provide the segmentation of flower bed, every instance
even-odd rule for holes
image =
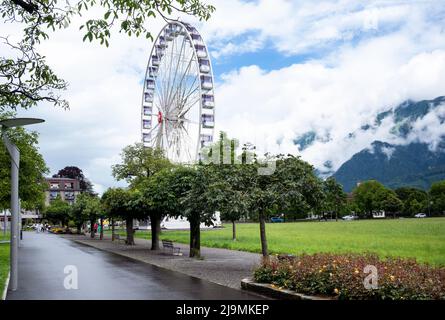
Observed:
[[[403,300],[445,299],[445,268],[419,264],[413,259],[401,259],[391,258],[383,260],[376,255],[370,254],[363,255],[353,254],[335,254],[321,253],[313,255],[303,255],[296,257],[281,257],[273,258],[268,262],[263,264],[254,271],[254,280],[259,283],[269,283],[279,288],[290,289],[302,294],[315,295],[326,295],[343,299],[378,299]],[[371,279],[368,266],[375,266],[377,278]]]

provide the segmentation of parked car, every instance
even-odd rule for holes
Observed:
[[[413,217],[418,218],[426,218],[426,214],[424,213],[418,213]]]
[[[345,215],[347,216],[343,216],[342,219],[348,221],[357,219],[357,216],[351,215]]]
[[[271,217],[270,221],[273,223],[278,222],[284,222],[284,219],[280,217]]]

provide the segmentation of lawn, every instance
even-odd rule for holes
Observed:
[[[10,251],[9,248],[9,244],[5,243],[4,244],[0,244],[0,300],[3,293],[5,283],[9,270],[9,255]]]
[[[269,249],[271,253],[298,254],[302,253],[331,252],[339,253],[344,252],[375,252],[382,257],[393,256],[416,258],[418,261],[438,265],[445,265],[445,218],[429,218],[425,219],[398,219],[326,222],[268,223],[266,227]],[[225,248],[253,252],[260,252],[259,226],[255,223],[239,223],[237,227],[237,241],[231,241],[231,224],[222,229],[201,231],[201,246]],[[189,243],[189,231],[163,231],[160,239],[168,239],[178,242]],[[150,239],[150,232],[137,231],[135,236]]]

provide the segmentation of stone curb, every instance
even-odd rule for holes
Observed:
[[[3,293],[1,299],[2,300],[6,300],[7,293],[9,285],[10,278],[10,274],[8,271],[8,275],[5,282]]]
[[[273,286],[271,284],[259,283],[254,282],[251,278],[246,278],[241,281],[241,287],[243,290],[250,291],[269,297],[280,300],[326,300],[328,301],[337,299],[329,297],[313,296],[305,295],[297,292],[285,289],[280,289]]]

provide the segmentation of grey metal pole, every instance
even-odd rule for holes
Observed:
[[[17,290],[18,278],[18,246],[19,236],[18,232],[19,220],[19,168],[20,154],[18,149],[8,138],[5,133],[3,136],[3,140],[11,158],[11,226],[10,230],[11,234],[10,251],[10,281],[9,288],[13,291]]]

